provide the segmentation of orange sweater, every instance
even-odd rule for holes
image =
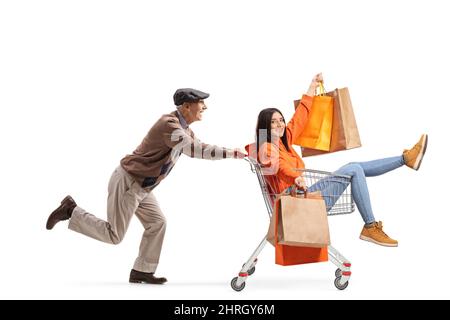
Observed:
[[[304,163],[300,156],[295,151],[292,146],[293,139],[299,136],[303,130],[307,121],[313,98],[304,94],[292,118],[289,122],[286,127],[285,133],[290,151],[288,151],[280,140],[279,141],[270,143],[266,142],[261,145],[258,155],[259,161],[264,168],[264,173],[268,182],[275,193],[280,193],[294,183],[296,178],[301,174],[294,169],[305,169]]]

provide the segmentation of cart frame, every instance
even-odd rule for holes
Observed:
[[[351,274],[351,262],[332,246],[328,245],[328,258],[336,267],[334,284],[338,290],[343,290],[347,288]],[[246,262],[243,264],[238,276],[232,279],[231,286],[235,291],[242,291],[245,287],[247,278],[254,273],[259,254],[262,252],[267,242],[266,235],[262,240]],[[274,194],[269,192],[269,188],[263,174],[261,165],[255,160],[251,158],[244,159],[250,164],[251,170],[257,176],[270,220],[273,213],[273,205],[272,205]],[[328,209],[328,215],[332,215],[352,213],[355,208],[350,186],[345,191],[346,201],[339,204],[336,200],[336,205]],[[339,175],[324,171],[305,169],[301,169],[304,175],[308,177],[322,176],[323,177],[337,177],[341,179],[347,179],[351,183],[351,176]],[[307,181],[310,184],[316,181]]]

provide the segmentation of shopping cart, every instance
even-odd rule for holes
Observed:
[[[328,186],[332,181],[344,184],[345,191],[341,194],[334,194],[322,195],[327,205],[327,211],[329,216],[335,215],[348,214],[355,211],[355,206],[351,192],[351,177],[322,171],[306,169],[299,169],[305,181],[307,188],[312,190],[319,188],[322,190]],[[333,247],[329,244],[328,249],[328,260],[338,267],[335,273],[335,279],[334,283],[337,289],[342,290],[347,288],[351,274],[351,263]],[[236,291],[242,291],[245,286],[247,278],[254,273],[258,256],[265,246],[267,241],[265,236],[248,260],[243,265],[237,277],[233,278],[231,282],[231,287]],[[273,192],[266,180],[261,166],[256,160],[249,157],[245,159],[250,165],[252,172],[255,173],[258,179],[265,202],[269,217],[271,220],[275,199],[279,194]],[[327,199],[324,197],[331,197]]]

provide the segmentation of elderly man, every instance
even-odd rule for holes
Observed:
[[[138,256],[131,271],[129,281],[133,283],[140,283],[163,284],[168,280],[162,277],[155,277],[154,273],[158,264],[166,227],[166,220],[152,191],[171,171],[181,153],[197,158],[208,159],[242,158],[247,155],[237,149],[232,150],[202,143],[195,136],[189,125],[194,122],[202,120],[202,116],[207,107],[204,101],[210,94],[189,88],[176,90],[174,97],[174,102],[177,107],[176,111],[162,116],[153,126],[133,154],[125,156],[111,176],[108,187],[107,214],[107,221],[101,220],[78,206],[71,196],[66,196],[62,201],[60,206],[49,215],[46,226],[49,231],[59,222],[70,219],[69,229],[101,241],[112,244],[117,244],[121,242],[126,232],[132,216],[136,214],[143,225],[145,230],[142,237]]]

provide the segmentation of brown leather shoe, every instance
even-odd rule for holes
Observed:
[[[157,284],[162,284],[168,281],[167,280],[167,279],[163,277],[159,277],[159,278],[154,276],[154,273],[148,273],[142,272],[132,269],[130,273],[129,283],[136,283]]]
[[[68,195],[61,201],[61,205],[51,213],[47,220],[46,227],[47,230],[51,230],[57,223],[61,221],[70,219],[72,215],[72,213],[74,209],[77,205],[76,203],[70,195]]]

